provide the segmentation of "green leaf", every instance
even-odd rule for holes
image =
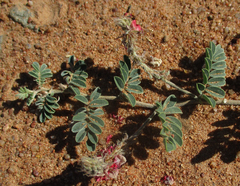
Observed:
[[[164,139],[164,143],[166,151],[169,152],[170,152],[176,149],[176,145],[173,139],[174,138],[168,137],[170,138]]]
[[[201,84],[202,83],[197,83],[196,86],[197,90],[199,94],[203,94],[202,93],[205,89],[205,85]]]
[[[30,90],[25,87],[20,87],[19,91],[17,92],[19,92],[16,96],[20,99],[24,100],[25,99],[29,96]]]
[[[125,61],[127,65],[129,70],[131,70],[131,62],[128,56],[126,55],[124,55],[124,61]]]
[[[48,105],[46,103],[44,106],[44,110],[49,113],[51,114],[55,113],[55,110]]]
[[[44,113],[45,112],[40,112],[39,119],[40,122],[42,123],[46,121],[46,117]]]
[[[207,70],[210,71],[212,67],[212,61],[207,57],[205,57],[205,65]]]
[[[74,68],[74,55],[71,55],[68,59],[68,64],[69,64],[71,69],[73,70]]]
[[[79,79],[72,79],[69,84],[72,84],[76,86],[86,88],[86,84],[85,81],[83,81]]]
[[[97,144],[98,140],[98,138],[95,133],[94,133],[90,131],[88,133],[88,139],[92,142],[90,143]]]
[[[164,123],[166,119],[166,115],[163,111],[162,113],[159,113],[158,115],[160,119],[162,122],[163,123]]]
[[[225,61],[219,61],[221,62],[217,62],[213,64],[212,65],[212,69],[219,69],[220,70],[226,68],[227,66]]]
[[[88,127],[90,131],[91,130],[93,133],[97,134],[101,134],[102,132],[101,128],[96,124],[94,123],[89,122],[91,123],[88,123]]]
[[[140,70],[138,69],[133,69],[130,73],[130,78],[132,78],[139,77],[140,74]]]
[[[223,69],[217,70],[219,69],[215,70],[214,70],[210,72],[210,77],[224,77],[225,79],[226,73],[225,75],[225,70]]]
[[[212,61],[213,56],[212,52],[210,48],[206,48],[206,55],[208,59],[209,57],[210,61]]]
[[[75,113],[75,115],[79,113],[85,113],[87,111],[85,107],[82,107],[78,109],[77,110]]]
[[[96,144],[94,144],[89,140],[87,140],[86,145],[87,149],[90,151],[95,151],[96,148]]]
[[[84,119],[84,121],[81,121],[74,124],[71,130],[73,133],[76,133],[82,130],[85,130],[85,125],[86,127],[87,123]]]
[[[49,103],[54,103],[58,100],[56,98],[49,95],[46,96],[46,101]]]
[[[88,119],[92,119],[92,123],[93,122],[99,126],[102,127],[104,126],[104,121],[100,118],[96,116],[92,115],[88,116],[91,117]]]
[[[101,95],[101,90],[98,86],[92,93],[90,96],[90,100],[94,100],[98,99]]]
[[[207,84],[209,76],[209,71],[208,70],[204,68],[203,70],[202,68],[203,80],[203,84]]]
[[[67,70],[65,70],[61,72],[61,76],[63,77],[67,75],[71,74],[71,72]]]
[[[215,78],[210,78],[208,82],[209,85],[214,86],[220,87],[218,86],[224,86],[226,84],[225,79],[225,77],[213,77]]]
[[[143,90],[141,86],[139,85],[133,85],[129,84],[126,89],[129,93],[130,92],[138,94],[142,94],[143,92]]]
[[[75,95],[80,95],[80,91],[78,87],[75,87],[70,85],[69,87],[73,92]]]
[[[168,107],[170,108],[166,108],[165,111],[166,114],[182,114],[182,112],[180,108],[176,107]]]
[[[98,116],[99,115],[103,115],[104,113],[105,112],[101,109],[99,108],[95,110],[92,110],[88,113],[91,115]]]
[[[27,101],[27,106],[30,106],[34,99],[36,95],[37,94],[33,92],[31,93],[30,93],[28,98]]]
[[[160,132],[160,135],[165,138],[169,137],[168,136],[168,135],[165,133],[169,131],[167,128],[163,127]]]
[[[119,77],[118,76],[114,76],[114,80],[116,85],[120,91],[122,91],[124,87],[124,85],[125,85],[123,80]]]
[[[164,102],[163,107],[164,111],[166,108],[172,107],[176,104],[177,100],[175,95],[171,94],[173,95],[168,96],[166,100]]]
[[[77,113],[77,114],[73,116],[72,120],[75,121],[81,121],[85,119],[87,115],[86,113],[80,112],[82,113]]]
[[[211,97],[204,95],[202,95],[202,97],[205,101],[206,99],[206,102],[210,104],[213,108],[216,106],[216,101]]]
[[[180,119],[179,121],[176,117],[172,116],[167,116],[166,120],[169,122],[176,124],[179,128],[182,128],[182,122],[181,124]]]
[[[134,96],[130,93],[125,94],[124,92],[124,94],[131,105],[133,108],[136,104],[136,101]]]
[[[44,64],[40,67],[39,63],[35,62],[33,62],[32,66],[34,69],[34,70],[29,72],[29,76],[30,75],[35,78],[35,80],[38,84],[40,87],[45,83],[45,79],[53,76],[53,75],[50,69],[45,69],[48,67],[46,66],[48,65]]]
[[[177,126],[179,125],[175,125],[174,123],[167,122],[167,121],[163,123],[163,127],[164,126],[170,129],[170,131],[173,131],[176,132],[181,138],[182,136],[183,135],[181,129]]]
[[[129,69],[127,65],[124,61],[120,61],[119,64],[120,64],[120,68],[122,68],[128,73],[129,73]]]
[[[129,85],[138,85],[142,82],[140,81],[138,76],[135,77],[130,79],[128,82]]]
[[[215,97],[222,98],[224,98],[225,94],[224,90],[218,87],[212,86],[210,86],[205,89],[206,91],[207,92],[211,95]]]
[[[212,42],[210,40],[209,46],[210,44],[210,48],[213,54],[215,53],[216,45]]]
[[[76,95],[74,98],[83,103],[86,105],[88,104],[88,99],[85,97],[81,95]]]
[[[100,107],[107,106],[109,104],[107,100],[103,99],[96,99],[94,100],[89,103],[89,107]]]
[[[224,51],[221,47],[221,45],[217,45],[214,52],[213,53],[213,59],[212,60],[216,62],[218,61],[222,61],[226,59],[226,57]]]
[[[181,147],[183,143],[182,137],[177,134],[176,132],[172,131],[174,141]]]
[[[85,137],[87,133],[86,134],[86,129],[82,129],[84,130],[81,130],[77,133],[75,137],[75,141],[78,143],[82,141],[83,141],[83,140]]]
[[[124,68],[120,68],[122,78],[124,82],[124,84],[125,84],[128,78],[128,73]]]

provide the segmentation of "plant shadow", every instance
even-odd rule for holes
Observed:
[[[192,157],[191,163],[194,164],[200,163],[212,157],[217,153],[221,153],[221,160],[225,163],[229,163],[233,162],[236,158],[237,153],[240,151],[240,115],[238,111],[231,111],[231,110],[223,112],[223,115],[228,118],[227,120],[219,121],[216,122],[212,125],[217,127],[219,128],[209,134],[210,139],[207,140],[204,144],[208,145],[200,151],[193,159]]]
[[[160,128],[152,126],[146,126],[143,130],[141,134],[135,139],[135,143],[134,144],[130,146],[129,150],[130,154],[127,158],[131,160],[127,162],[130,164],[134,164],[133,156],[138,159],[145,160],[148,158],[148,154],[147,149],[156,149],[160,146],[159,142],[154,138],[156,138],[160,137]],[[132,124],[126,124],[122,126],[119,130],[123,133],[127,133],[129,137],[135,133],[142,124],[142,121],[146,120],[146,116],[144,115],[139,115],[135,116],[131,116],[127,118],[126,119],[126,123],[132,122],[130,123]],[[151,121],[155,121],[154,119]]]
[[[63,125],[65,126],[61,126],[57,127],[53,130],[47,133],[46,136],[51,144],[55,144],[55,146],[54,148],[56,153],[60,153],[66,146],[66,150],[68,154],[69,154],[71,158],[75,159],[79,158],[78,157],[76,150],[76,146],[79,144],[75,141],[75,135],[70,131],[70,127],[67,125]]]
[[[86,176],[83,175],[83,173],[79,172],[79,166],[77,162],[73,163],[75,164],[69,164],[65,170],[59,175],[56,176],[49,179],[43,180],[42,182],[25,185],[28,186],[72,186],[81,183],[82,186],[86,186],[89,185],[90,180],[91,179]]]

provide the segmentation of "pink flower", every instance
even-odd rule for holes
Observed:
[[[107,142],[108,144],[113,136],[111,135],[109,135],[106,140],[106,144]]]
[[[167,185],[172,185],[174,182],[174,180],[172,176],[167,176],[169,175],[165,176],[161,179],[161,183],[163,183]]]
[[[142,29],[140,25],[136,24],[136,20],[133,20],[131,24],[131,28],[136,31],[141,31]]]

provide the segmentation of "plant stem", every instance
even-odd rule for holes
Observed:
[[[139,128],[135,133],[128,138],[128,140],[126,140],[126,145],[122,148],[127,148],[131,145],[135,143],[134,139],[138,137],[142,132],[142,131],[150,122],[157,113],[155,110],[147,119]]]
[[[163,78],[162,77],[162,81],[163,81],[173,87],[186,94],[189,95],[195,99],[199,98],[198,97],[198,96],[192,93],[177,86],[177,85],[170,81]]]
[[[198,104],[209,105],[207,102],[201,101],[196,99],[197,96],[186,90],[182,89],[173,83],[167,80],[163,79],[163,81],[183,92],[193,97],[195,99],[186,101],[183,102],[180,102],[175,105],[178,107],[180,107],[188,105]],[[240,100],[229,100],[223,99],[225,100],[220,100],[216,101],[216,105],[240,105]],[[154,104],[146,103],[144,102],[136,101],[136,106],[137,106],[145,108],[152,109],[156,108],[156,105]],[[60,84],[61,90],[57,89],[52,89],[52,92],[56,94],[57,93],[63,93],[66,88],[67,90],[67,86],[62,84]],[[119,100],[121,101],[119,97],[117,96],[100,96],[101,99],[112,100]],[[80,94],[86,97],[89,95],[82,93]],[[48,89],[41,89],[45,91],[50,90]]]

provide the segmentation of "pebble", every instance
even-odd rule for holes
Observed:
[[[26,43],[26,49],[31,49],[32,47],[32,45],[28,43],[27,45]]]
[[[33,2],[30,0],[29,0],[27,4],[27,6],[31,7],[32,5],[33,7]]]
[[[211,169],[216,168],[217,165],[215,161],[214,163],[213,161],[209,163],[209,165]]]
[[[69,160],[70,159],[70,155],[69,154],[65,154],[64,157],[65,160]]]
[[[30,58],[31,57],[25,56],[23,58],[24,63],[27,64],[31,61]]]
[[[31,128],[35,128],[36,124],[38,124],[34,121],[33,121],[30,126]]]
[[[39,145],[37,144],[33,144],[31,147],[31,151],[34,152],[40,151],[39,150]]]
[[[163,40],[164,43],[167,43],[169,40],[169,36],[167,35],[165,35],[162,40]]]
[[[0,147],[3,147],[5,143],[5,141],[4,140],[0,140]]]
[[[231,89],[227,91],[229,92],[228,93],[231,95],[235,94],[235,92]]]
[[[235,16],[236,18],[240,20],[240,13],[236,13]]]
[[[39,172],[35,169],[33,169],[32,174],[36,177],[40,176],[39,175]]]
[[[13,6],[10,11],[9,16],[15,21],[21,24],[25,27],[27,27],[34,30],[35,26],[31,24],[28,24],[28,19],[33,16],[30,10],[25,6],[20,4],[17,4]]]
[[[9,167],[7,171],[8,173],[13,174],[17,173],[18,172],[18,168],[15,166],[13,165]]]
[[[42,47],[39,43],[34,45],[35,49],[37,49],[41,50],[42,48]]]

